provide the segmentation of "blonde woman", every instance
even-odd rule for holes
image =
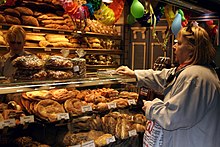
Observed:
[[[15,68],[12,66],[11,61],[17,57],[24,55],[30,54],[29,53],[24,51],[24,47],[26,34],[25,30],[20,26],[18,25],[12,25],[7,32],[6,37],[6,41],[9,47],[9,52],[2,57],[1,60],[1,74],[7,77],[12,77],[15,71]]]
[[[152,121],[148,122],[147,130],[144,136],[144,146],[153,147],[219,147],[220,143],[220,85],[218,77],[214,69],[210,64],[214,58],[215,54],[215,50],[212,45],[208,33],[194,21],[190,26],[182,28],[178,34],[173,47],[175,59],[179,64],[178,68],[164,69],[162,71],[144,70],[137,70],[133,71],[126,66],[122,66],[117,69],[118,73],[129,75],[137,78],[138,87],[146,86],[157,91],[163,92],[165,96],[163,101],[156,98],[151,101],[145,101],[144,104],[143,109],[147,118]]]

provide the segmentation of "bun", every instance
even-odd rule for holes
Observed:
[[[5,18],[7,23],[10,24],[16,24],[20,25],[21,23],[20,19],[16,17],[10,15],[6,15]]]

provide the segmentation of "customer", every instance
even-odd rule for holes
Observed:
[[[156,98],[151,101],[145,101],[143,108],[148,119],[153,121],[153,127],[149,125],[144,137],[144,142],[148,142],[143,146],[151,146],[174,147],[220,147],[220,83],[217,75],[213,68],[210,66],[215,54],[215,50],[212,45],[209,37],[206,31],[194,22],[189,27],[185,27],[181,29],[176,38],[176,42],[173,46],[176,62],[180,63],[177,68],[165,69],[161,71],[147,70],[137,70],[133,71],[125,66],[119,67],[116,71],[121,74],[129,75],[137,78],[138,87],[146,86],[162,93],[166,96],[163,101]],[[151,135],[152,131],[160,135]],[[154,146],[152,143],[153,140]]]
[[[29,53],[24,51],[24,47],[26,34],[25,30],[20,26],[18,25],[12,25],[7,32],[6,37],[6,41],[9,46],[9,52],[1,57],[0,63],[1,69],[0,67],[1,75],[8,77],[12,77],[15,72],[16,69],[14,68],[12,64],[12,60],[20,56],[29,54]]]

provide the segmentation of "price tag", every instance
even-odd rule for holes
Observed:
[[[137,134],[137,133],[136,129],[132,130],[128,132],[129,133],[129,137],[136,136]]]
[[[133,99],[129,100],[128,99],[128,104],[131,105],[136,105],[136,101]]]
[[[40,30],[38,29],[33,29],[33,32],[38,32],[39,34]]]
[[[74,71],[74,72],[78,72],[79,70],[79,66],[78,65],[73,67]]]
[[[94,140],[93,140],[86,142],[82,143],[82,147],[95,147],[95,145]]]
[[[2,128],[9,126],[7,127],[12,127],[16,126],[15,119],[6,119],[8,120],[1,121],[0,124],[0,129],[4,129]]]
[[[57,116],[57,120],[63,120],[61,119],[68,120],[69,118],[69,113],[58,113]]]
[[[26,116],[20,117],[20,123],[22,124],[29,123],[33,123],[34,121],[34,115],[28,115],[30,116]]]
[[[114,142],[117,140],[115,140],[115,136],[110,137],[112,138],[107,138],[106,140],[107,144],[111,144],[109,143]]]
[[[59,31],[58,34],[64,34],[66,32],[62,31]]]
[[[110,103],[106,104],[108,105],[108,109],[117,108],[117,106],[115,102],[114,103]]]
[[[92,111],[92,107],[89,105],[85,106],[82,106],[81,108],[83,113],[84,112]]]
[[[51,52],[51,48],[44,48],[44,51]]]
[[[18,92],[23,92],[25,90],[21,89],[19,89],[15,91],[17,92],[20,93]]]

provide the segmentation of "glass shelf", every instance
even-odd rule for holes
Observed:
[[[1,81],[0,88],[0,94],[16,93],[23,92],[32,91],[43,90],[47,90],[57,88],[73,88],[90,86],[105,85],[110,84],[129,83],[135,82],[136,80],[135,78],[131,78],[126,76],[118,75],[110,75],[96,76],[92,76],[90,75],[86,77],[88,78],[72,79],[60,80],[56,80],[36,81],[21,81],[10,83],[4,83],[4,79],[2,83]]]

